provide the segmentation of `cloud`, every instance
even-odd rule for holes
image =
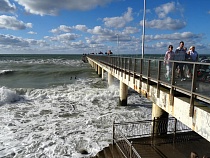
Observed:
[[[45,38],[50,40],[51,41],[58,41],[63,43],[67,43],[73,40],[75,40],[80,37],[79,35],[72,33],[64,33],[66,34],[62,34],[52,37],[46,36]]]
[[[29,31],[28,34],[37,34],[37,32]]]
[[[44,15],[57,15],[59,11],[59,10],[63,9],[70,10],[78,10],[83,11],[92,9],[98,6],[102,6],[107,4],[114,0],[87,0],[89,1],[83,0],[59,0],[59,3],[58,0],[14,0],[19,3],[18,4],[23,6],[27,12],[32,13],[30,14],[35,14],[43,16]]]
[[[113,31],[105,28],[103,28],[100,26],[96,26],[92,29],[88,29],[87,32],[92,34],[103,35],[111,35],[115,34]]]
[[[16,8],[15,4],[12,4],[8,1],[10,0],[1,0],[0,3],[0,12],[9,13],[11,13],[15,11],[16,9]]]
[[[160,6],[156,8],[155,9],[156,14],[157,13],[159,18],[164,18],[170,13],[175,11],[176,10],[175,3],[173,2],[169,2],[171,3],[167,3]]]
[[[123,31],[122,33],[125,34],[134,34],[139,32],[139,29],[135,27],[126,27]]]
[[[18,48],[22,49],[23,48],[27,48],[33,46],[42,46],[47,45],[45,41],[41,40],[28,39],[24,39],[20,37],[18,37],[11,35],[6,35],[0,34],[0,46],[3,48],[8,48],[12,49],[14,48]]]
[[[164,30],[178,30],[184,28],[186,26],[186,22],[182,20],[177,19],[173,19],[169,17],[164,19],[159,19],[148,21],[145,22],[145,26],[148,28],[152,28]],[[140,23],[141,27],[143,25],[143,21],[141,21]]]
[[[183,32],[181,33],[166,34],[150,35],[145,35],[145,40],[149,41],[156,40],[180,40],[180,39],[184,40],[188,40],[193,39],[193,40],[200,39],[204,36],[201,34],[195,34],[191,32]]]
[[[87,25],[77,25],[72,28],[74,28],[80,31],[86,32],[88,29],[86,26]]]
[[[124,15],[120,17],[115,17],[107,18],[107,17],[103,19],[104,22],[107,27],[121,28],[126,26],[125,25],[129,22],[133,20],[132,13],[132,8],[129,7],[126,13],[124,13]]]
[[[54,29],[53,29],[49,32],[55,33],[68,32],[70,32],[72,28],[68,26],[64,25],[60,25],[58,28]]]
[[[25,23],[21,21],[19,21],[15,18],[17,17],[11,16],[1,15],[0,18],[0,29],[4,29],[19,30],[23,30],[27,28],[32,28],[32,24],[30,23]]]

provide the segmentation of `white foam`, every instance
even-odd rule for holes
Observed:
[[[11,72],[13,72],[13,70],[0,70],[0,74],[5,74]]]
[[[85,157],[79,153],[79,149],[85,149],[90,153],[86,156],[94,155],[108,145],[112,140],[112,123],[114,120],[118,122],[125,121],[132,121],[151,118],[151,109],[138,105],[148,104],[147,101],[141,98],[136,94],[132,94],[128,99],[129,104],[136,104],[132,107],[118,107],[119,87],[118,85],[114,85],[107,88],[94,88],[94,84],[101,82],[100,79],[84,80],[78,79],[75,84],[61,86],[44,89],[32,89],[24,91],[25,95],[24,96],[25,100],[11,104],[11,100],[21,97],[13,91],[5,88],[0,88],[0,94],[7,97],[1,101],[5,103],[0,108],[0,115],[3,119],[0,123],[0,141],[0,157],[5,156],[10,153],[15,153],[17,157],[37,157],[45,155],[49,157],[65,157],[65,155],[72,158]],[[6,137],[3,136],[7,133]]]
[[[18,101],[21,99],[23,98],[19,95],[17,94],[16,93],[16,92],[6,88],[7,87],[0,87],[0,105],[7,104],[5,103],[10,103]]]

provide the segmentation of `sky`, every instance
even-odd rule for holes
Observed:
[[[143,22],[144,4],[144,0],[0,0],[0,54],[83,54],[103,52],[104,53],[110,50],[115,54],[142,54],[142,48]],[[163,0],[146,0],[145,31],[144,50],[144,54],[164,54],[167,50],[168,45],[172,44],[174,48],[178,47],[180,41],[184,41],[187,48],[194,45],[199,54],[210,54],[210,0],[177,0],[173,1]]]

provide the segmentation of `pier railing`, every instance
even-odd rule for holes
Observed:
[[[147,82],[149,86],[149,84],[157,84],[157,89],[162,85],[170,89],[171,93],[177,92],[181,92],[190,98],[191,109],[188,115],[193,116],[194,103],[195,99],[208,104],[210,103],[210,63],[195,62],[179,61],[169,61],[172,66],[172,70],[169,78],[165,78],[166,71],[166,67],[164,64],[164,60],[156,59],[147,59],[127,57],[112,56],[96,55],[89,55],[88,57],[108,66],[115,71],[119,73],[122,77],[124,73],[128,74],[129,81],[132,75],[134,83],[136,78],[137,79]],[[185,81],[181,81],[180,75],[178,79],[176,71],[176,66],[178,62],[184,65],[184,72],[186,79]],[[191,71],[191,76],[186,75],[190,69]]]
[[[136,140],[139,138],[148,138],[143,141],[143,142],[141,140],[141,143],[145,143],[155,146],[159,143],[156,139],[158,137],[164,136],[168,135],[168,136],[165,143],[172,143],[181,142],[179,141],[185,142],[189,140],[190,134],[189,136],[188,134],[186,138],[181,137],[181,139],[177,136],[175,136],[179,133],[192,131],[190,128],[175,119],[174,117],[167,119],[162,119],[154,118],[154,120],[149,120],[133,122],[115,123],[114,121],[113,126],[113,144],[117,144],[116,145],[121,153],[127,158],[141,158],[141,154],[139,153],[135,147],[136,142],[131,141],[134,139]],[[161,140],[161,143],[163,143],[163,140]]]

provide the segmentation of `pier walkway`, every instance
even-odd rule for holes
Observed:
[[[151,120],[168,118],[169,115],[172,116],[190,129],[190,132],[194,132],[199,138],[201,144],[204,143],[207,148],[205,148],[205,152],[210,151],[209,143],[210,141],[210,70],[210,63],[192,62],[181,62],[186,65],[184,70],[187,71],[187,67],[191,66],[193,69],[192,77],[182,81],[176,77],[175,67],[176,61],[171,61],[173,70],[171,74],[170,80],[166,79],[165,76],[166,71],[163,60],[150,59],[132,58],[98,55],[87,55],[88,61],[91,65],[102,78],[105,71],[108,73],[108,83],[112,84],[114,77],[120,81],[120,89],[119,104],[123,106],[127,106],[127,93],[128,87],[143,95],[153,102],[152,115]],[[183,144],[183,149],[178,149],[178,146],[172,143],[173,145],[166,143],[163,145],[157,141],[164,142],[163,139],[167,140],[167,136],[163,134],[169,134],[167,130],[169,125],[165,124],[162,132],[159,131],[160,126],[152,122],[151,125],[153,130],[148,133],[152,134],[160,132],[161,139],[157,138],[156,144],[154,147],[154,143],[151,143],[151,138],[155,138],[151,135],[144,138],[147,143],[146,139],[150,140],[150,146],[157,152],[165,154],[165,157],[173,157],[171,152],[171,156],[167,156],[167,151],[176,151],[175,154],[185,155],[184,152],[189,155]],[[129,156],[129,154],[137,152],[136,150],[138,142],[133,145],[128,138],[124,138],[123,144],[128,140],[126,149],[131,148],[125,157],[147,157],[142,155],[144,151]],[[113,144],[117,146],[118,149],[121,149],[125,146],[120,143],[122,137],[118,138],[113,136]],[[191,142],[187,141],[191,143],[186,143],[187,148],[191,145],[195,146],[196,141]],[[146,147],[145,143],[141,148]],[[201,152],[198,147],[196,149]],[[122,136],[127,134],[123,133]],[[176,130],[172,132],[176,133]],[[136,137],[135,140],[139,140]],[[185,150],[182,153],[181,150]]]

